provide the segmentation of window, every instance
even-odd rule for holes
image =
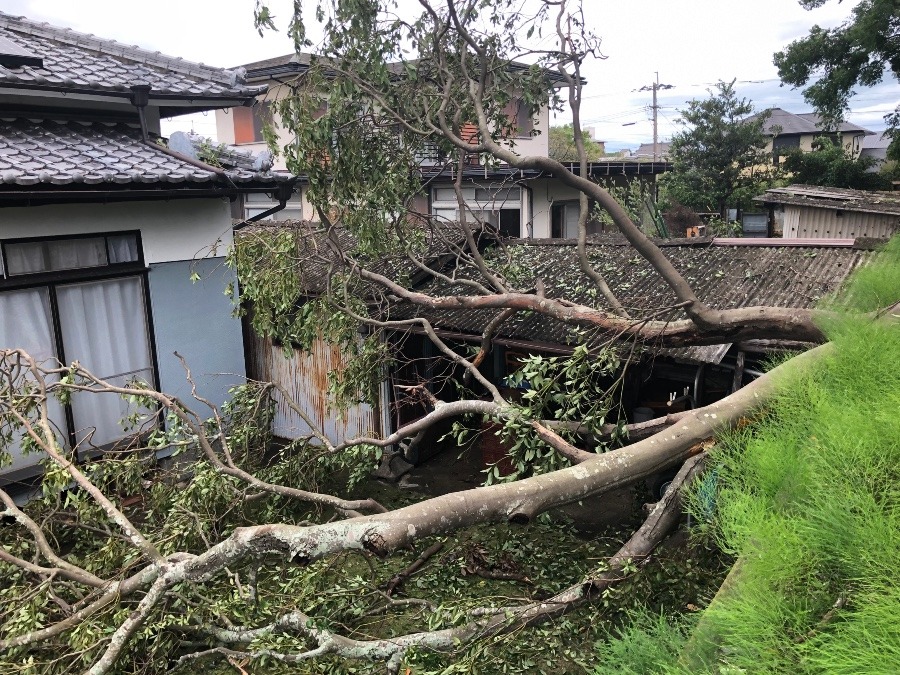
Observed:
[[[528,105],[520,99],[516,98],[511,101],[506,107],[505,112],[513,129],[515,137],[522,138],[530,138],[534,127],[532,115]]]
[[[800,148],[800,136],[795,135],[793,136],[776,136],[773,140],[773,162],[777,165],[780,161],[781,155],[786,154],[789,150]]]
[[[522,193],[521,188],[500,184],[496,187],[463,187],[462,192],[467,210],[466,215],[468,220],[476,220],[490,225],[497,229],[502,236],[513,237],[521,237],[521,205]],[[435,187],[432,192],[431,212],[433,216],[450,221],[459,220],[460,212],[455,190],[447,187]]]
[[[146,276],[138,232],[126,232],[78,237],[0,241],[0,318],[0,347],[24,349],[44,363],[78,361],[98,377],[119,385],[138,379],[152,385],[157,383],[147,303]],[[78,392],[67,407],[53,401],[50,411],[52,421],[61,432],[60,443],[84,451],[90,447],[110,447],[124,436],[118,421],[134,411],[121,397]],[[11,471],[35,466],[41,457],[22,455],[15,440],[11,452],[14,459]]]
[[[15,241],[3,244],[0,272],[5,271],[5,276],[10,277],[31,274],[63,271],[137,262],[139,258],[136,233],[118,235],[108,235],[74,238]]]
[[[235,144],[264,142],[263,131],[264,126],[273,124],[272,105],[262,101],[257,101],[250,107],[238,107],[232,108],[234,123],[234,132]]]

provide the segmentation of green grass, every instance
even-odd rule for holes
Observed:
[[[666,616],[663,612],[658,614],[645,608],[641,608],[629,613],[628,620],[610,639],[598,644],[596,653],[597,663],[593,675],[655,675],[669,672],[685,643],[691,622],[686,618]]]
[[[808,368],[786,368],[777,382],[778,393],[759,422],[721,440],[713,457],[716,491],[711,515],[708,480],[694,491],[691,500],[695,517],[707,520],[706,532],[712,534],[721,549],[740,560],[726,587],[704,612],[693,635],[686,637],[678,617],[639,616],[599,648],[597,673],[700,673],[891,673],[900,670],[900,436],[900,321],[873,320],[871,312],[900,301],[900,236],[891,243],[875,263],[857,272],[848,288],[826,305],[836,313],[823,326],[834,348]]]
[[[704,636],[712,636],[706,652],[714,656],[709,670],[784,673],[893,673],[900,662],[900,587],[897,580],[900,538],[900,325],[861,314],[900,301],[900,240],[895,240],[876,263],[858,272],[846,293],[831,305],[840,312],[824,326],[835,348],[810,368],[790,369],[779,383],[779,391],[763,423],[727,438],[715,458],[719,487],[713,523],[720,545],[742,561],[733,586],[706,610]]]

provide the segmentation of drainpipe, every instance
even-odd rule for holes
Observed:
[[[280,203],[265,211],[248,218],[234,226],[232,230],[236,232],[282,210],[286,207],[287,202],[293,194],[293,189],[297,179],[293,178],[277,185],[276,190],[273,195]]]

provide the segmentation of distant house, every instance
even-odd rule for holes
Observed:
[[[650,158],[662,160],[668,160],[671,144],[668,142],[657,142],[654,148],[654,143],[642,143],[632,156],[639,158]]]
[[[193,369],[200,393],[218,405],[226,399],[228,388],[242,381],[245,367],[241,326],[223,289],[234,277],[222,262],[232,238],[231,202],[246,193],[272,192],[279,182],[270,174],[245,167],[228,171],[169,150],[159,135],[159,117],[250,104],[265,87],[247,85],[239,72],[218,69],[0,12],[0,238],[0,348],[23,348],[40,359],[67,363],[77,360],[97,375],[119,385],[135,379],[188,399],[191,393],[174,351],[181,353]],[[107,448],[124,437],[119,422],[128,408],[118,397],[76,394],[68,407],[53,401],[50,413],[64,447]],[[34,471],[40,456],[24,456],[14,442],[11,465],[0,467],[0,483]]]
[[[573,236],[577,227],[579,192],[536,170],[519,170],[502,163],[484,166],[480,155],[472,155],[463,169],[463,197],[470,216],[492,225],[502,234],[509,237],[562,238]],[[308,54],[290,54],[242,65],[249,82],[268,85],[268,91],[252,106],[216,111],[217,137],[219,141],[242,150],[257,152],[264,150],[263,127],[271,122],[281,147],[291,144],[290,132],[282,127],[271,115],[270,103],[289,95],[292,85],[309,70],[312,56]],[[459,219],[459,205],[453,186],[457,171],[456,165],[439,156],[435,147],[435,152],[421,158],[420,169],[425,188],[415,209],[447,221]],[[519,135],[514,139],[516,152],[527,155],[549,156],[550,105],[543,106],[532,118],[521,104],[513,99],[507,113]],[[590,163],[589,172],[591,178],[624,184],[631,180],[653,181],[656,175],[671,168],[663,158],[653,163],[652,156],[631,159],[611,158]],[[272,217],[277,220],[316,220],[317,216],[307,198],[302,176],[284,211]],[[272,206],[271,200],[264,195],[247,195],[245,214],[257,214]],[[561,76],[548,72],[548,87],[560,86]],[[602,231],[600,223],[591,222],[588,229],[593,234]],[[285,169],[283,157],[275,161],[275,169]]]
[[[900,231],[900,192],[873,192],[839,188],[798,185],[793,185],[785,188],[770,189],[754,200],[767,206],[770,211],[770,217],[776,231],[782,231],[785,239],[823,239],[888,238]]]
[[[769,116],[762,131],[770,138],[766,149],[772,153],[773,161],[777,162],[779,157],[793,149],[799,149],[805,152],[813,151],[813,141],[819,137],[826,136],[841,144],[854,156],[858,156],[862,148],[864,138],[874,133],[849,122],[842,122],[836,132],[827,130],[820,116],[815,113],[807,113],[795,114],[779,108],[772,108],[767,111]],[[759,114],[751,116],[748,120],[756,119]]]
[[[887,151],[892,139],[888,135],[886,131],[867,136],[863,139],[860,157],[870,157],[876,161],[870,171],[878,171],[887,158]]]

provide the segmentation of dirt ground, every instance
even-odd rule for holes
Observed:
[[[477,442],[467,447],[445,447],[434,456],[412,469],[400,479],[397,486],[434,496],[483,486],[485,467]],[[576,528],[587,533],[599,532],[611,526],[619,526],[642,520],[643,516],[638,512],[646,498],[644,487],[642,483],[637,486],[618,490],[557,509],[555,513],[571,521]]]

